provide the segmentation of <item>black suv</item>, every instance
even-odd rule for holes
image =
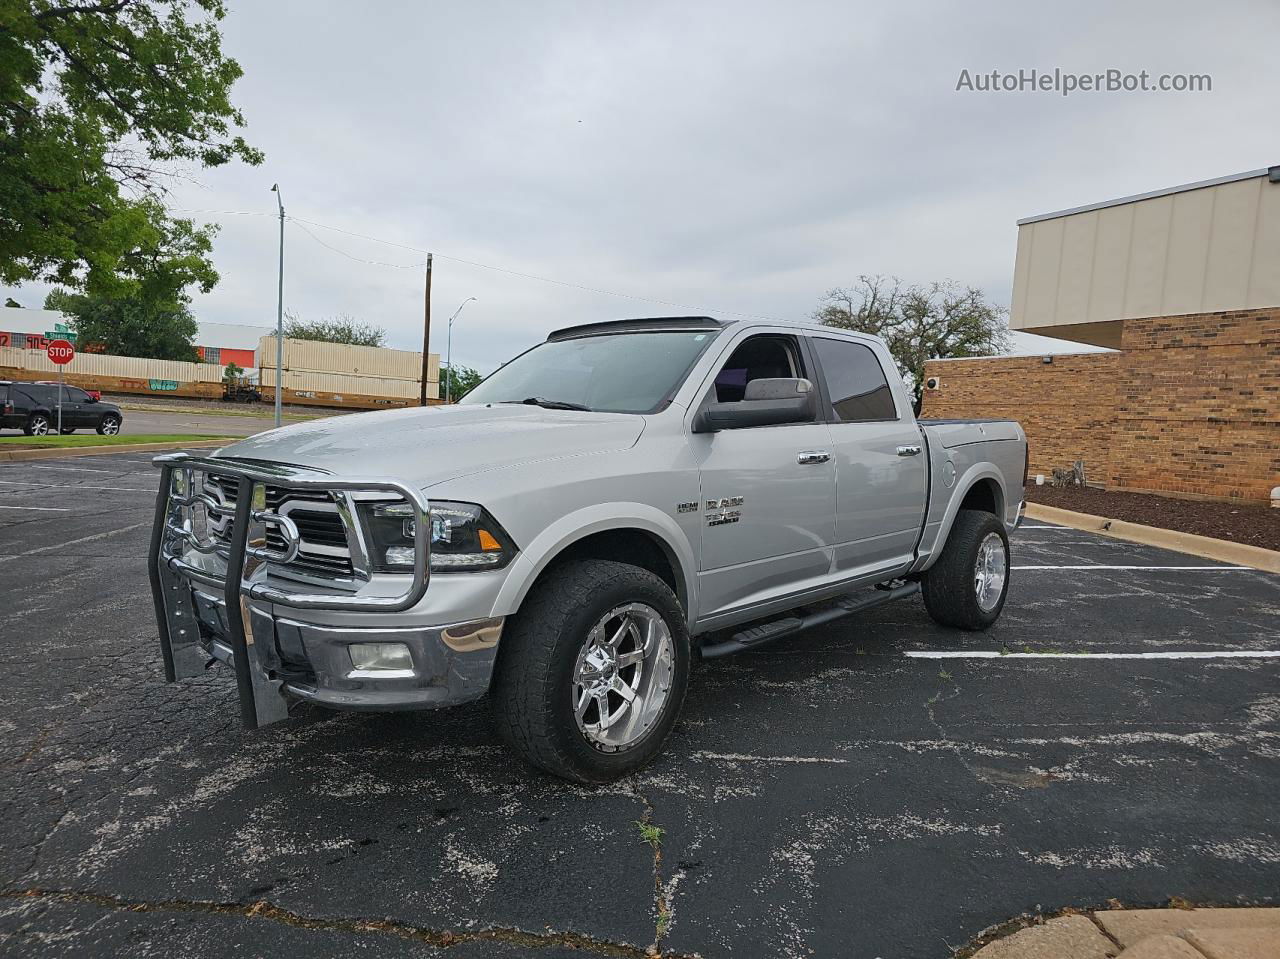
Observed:
[[[28,435],[45,435],[58,430],[58,393],[62,389],[62,434],[69,434],[83,428],[94,428],[99,434],[114,435],[120,431],[123,415],[119,407],[96,399],[80,388],[36,383],[0,381],[0,429],[20,429]]]

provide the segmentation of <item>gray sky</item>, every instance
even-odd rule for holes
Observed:
[[[224,28],[226,50],[246,69],[235,96],[248,118],[247,137],[268,155],[263,167],[198,172],[198,184],[179,184],[172,199],[178,208],[273,214],[272,182],[279,180],[289,214],[464,260],[683,305],[681,309],[538,282],[446,259],[436,259],[434,351],[445,353],[444,319],[468,296],[476,296],[455,327],[454,361],[488,370],[558,326],[606,318],[700,312],[806,319],[826,288],[850,283],[860,273],[896,274],[911,282],[950,278],[979,286],[1001,305],[1009,300],[1018,217],[1280,163],[1280,125],[1275,122],[1273,70],[1280,6],[1274,3],[956,3],[746,2],[446,3],[232,2]],[[286,240],[285,306],[310,320],[343,312],[388,328],[392,347],[421,348],[422,257],[414,252],[308,226],[317,238],[351,256],[405,267],[374,266],[338,255],[290,223]],[[204,321],[274,324],[277,225],[269,215],[205,216],[224,224],[214,252],[223,283],[193,306]],[[1211,93],[957,93],[959,71],[1055,69],[1078,72],[1210,73]],[[43,287],[14,293],[27,306],[37,306]]]

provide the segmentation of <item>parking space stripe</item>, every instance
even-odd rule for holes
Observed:
[[[49,466],[29,466],[28,469],[34,469],[64,471],[88,472],[95,473],[119,473],[120,471],[97,469],[81,467]]]
[[[21,482],[15,481],[0,481],[1,485],[30,487],[24,490],[18,490],[14,492],[28,492],[51,489],[90,490],[113,491],[140,492],[152,494],[156,493],[156,489],[138,488],[129,488],[106,486],[71,484],[51,484],[34,481]]]
[[[1054,570],[1117,570],[1140,571],[1252,571],[1254,567],[1217,565],[1211,566],[1169,566],[1147,565],[1116,565],[1086,564],[1084,565],[1035,565],[1013,566],[1012,570],[1025,571]]]
[[[0,564],[25,557],[66,548],[151,526],[151,520],[93,534],[61,543],[44,546],[7,556],[0,556]]]
[[[69,511],[71,508],[37,507],[15,506],[6,506],[0,505],[0,509],[15,510],[38,511]]]
[[[1280,658],[1280,650],[1171,651],[1130,653],[1114,652],[1013,652],[982,650],[948,651],[939,650],[935,651],[907,651],[903,654],[909,658],[934,659],[1004,659],[1051,658],[1074,659],[1209,659],[1232,658]]]

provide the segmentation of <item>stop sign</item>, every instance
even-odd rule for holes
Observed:
[[[75,348],[68,340],[58,339],[50,342],[47,347],[47,356],[53,364],[63,365],[71,362],[75,355]]]

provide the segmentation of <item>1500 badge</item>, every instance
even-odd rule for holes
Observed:
[[[716,526],[739,522],[741,514],[740,507],[744,500],[743,495],[718,499],[709,499],[705,501],[707,526]]]

